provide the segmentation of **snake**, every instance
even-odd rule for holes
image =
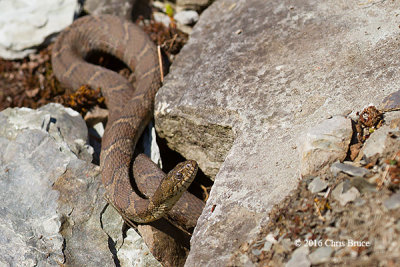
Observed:
[[[171,171],[166,174],[146,156],[142,154],[134,157],[135,148],[139,138],[152,118],[155,94],[161,85],[160,67],[156,47],[140,27],[128,21],[112,15],[93,16],[89,15],[76,20],[59,34],[52,50],[52,66],[53,72],[63,87],[76,90],[83,85],[87,85],[93,88],[101,88],[109,113],[108,119],[102,140],[100,158],[100,167],[103,184],[106,190],[105,197],[117,210],[126,221],[138,223],[148,223],[164,217],[169,213],[173,213],[171,216],[190,224],[195,224],[203,206],[186,191],[196,175],[198,168],[196,161],[190,160],[179,163]],[[129,81],[118,73],[87,61],[88,57],[94,53],[103,53],[112,55],[124,63],[134,74],[134,82]],[[146,194],[146,188],[150,188]]]

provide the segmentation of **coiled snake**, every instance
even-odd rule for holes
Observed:
[[[195,177],[197,170],[197,162],[190,160],[179,164],[166,175],[152,163],[150,159],[143,155],[139,155],[133,164],[133,155],[136,144],[145,127],[151,119],[155,95],[160,85],[160,74],[156,48],[144,32],[138,27],[131,23],[110,15],[100,17],[86,16],[77,20],[60,34],[54,46],[52,54],[52,64],[54,73],[63,86],[76,89],[85,84],[93,88],[101,88],[109,111],[108,121],[102,142],[100,161],[102,176],[102,181],[106,189],[106,195],[109,201],[121,214],[125,219],[140,223],[147,223],[163,217],[174,205],[186,190]],[[93,51],[99,51],[113,55],[125,63],[134,73],[136,81],[136,89],[123,77],[112,71],[85,61],[86,56]],[[191,197],[185,196],[177,203],[178,216],[181,220],[181,212],[188,212],[193,217],[185,220],[196,222],[199,215],[198,201],[195,206],[189,209]],[[148,198],[143,198],[138,192],[150,184],[153,188],[154,194]],[[133,187],[130,182],[130,174],[133,168],[135,179]]]

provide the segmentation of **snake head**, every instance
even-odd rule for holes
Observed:
[[[180,191],[184,192],[190,185],[194,179],[197,173],[198,167],[197,162],[193,160],[187,160],[189,161],[182,162],[176,165],[174,169],[170,171],[165,179],[168,183],[166,185],[171,188],[174,192],[179,191]]]
[[[155,205],[160,204],[164,206],[168,210],[172,208],[173,206],[187,189],[195,178],[198,168],[196,161],[190,160],[177,164],[175,168],[171,170],[161,182],[152,199]]]

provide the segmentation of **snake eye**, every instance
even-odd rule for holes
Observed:
[[[183,178],[183,177],[182,173],[178,172],[176,175],[176,176],[178,180],[182,180]]]

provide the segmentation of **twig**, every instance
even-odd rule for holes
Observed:
[[[174,35],[171,42],[169,49],[171,49],[174,43],[177,38],[178,34],[174,34]]]
[[[158,44],[157,48],[159,63],[160,70],[161,82],[163,82],[164,77],[163,68],[163,64],[161,52],[161,48]]]

